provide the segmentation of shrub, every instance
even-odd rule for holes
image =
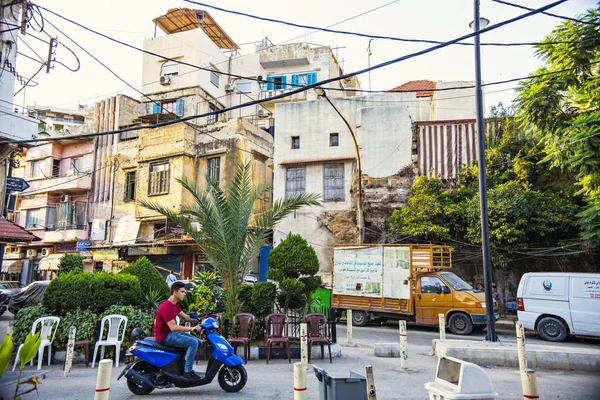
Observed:
[[[265,333],[264,318],[273,312],[276,294],[276,287],[274,283],[270,282],[259,282],[252,285],[248,284],[243,284],[240,288],[239,298],[242,304],[242,311],[251,313],[256,317],[254,335],[253,339],[264,337]]]
[[[130,264],[119,273],[119,275],[124,274],[129,274],[135,276],[139,279],[141,289],[143,293],[149,293],[152,288],[160,295],[166,298],[170,295],[169,291],[169,287],[165,280],[155,267],[146,257],[143,257]]]
[[[314,250],[302,236],[290,233],[287,237],[276,246],[271,252],[267,261],[269,268],[267,273],[267,277],[277,282],[279,286],[279,292],[277,299],[279,307],[286,313],[288,309],[301,309],[305,307],[307,300],[311,298],[312,294],[321,285],[321,278],[315,275],[319,272],[319,264],[317,256]]]
[[[66,315],[60,317],[61,319],[54,339],[53,347],[62,350],[66,349],[69,336],[69,331],[71,326],[75,326],[76,328],[75,340],[90,340],[90,346],[94,346],[95,342],[94,334],[96,322],[98,319],[98,315],[90,310],[81,310],[79,309],[72,312],[67,312]]]
[[[142,296],[139,282],[136,277],[127,274],[117,275],[107,272],[90,273],[73,272],[65,274],[60,274],[50,283],[43,297],[42,304],[63,315],[70,311],[74,311],[78,309],[90,310],[99,314],[113,305],[138,305]]]
[[[24,343],[27,336],[31,331],[34,321],[39,318],[53,315],[52,311],[38,304],[38,305],[23,308],[18,311],[15,317],[13,328],[13,343],[15,343],[15,349],[19,343],[20,344]]]
[[[198,286],[193,290],[194,299],[193,303],[190,304],[188,308],[188,313],[195,312],[202,316],[205,312],[205,308],[207,304],[211,311],[215,311],[216,307],[213,296],[212,297],[211,289],[205,286]]]
[[[68,273],[72,271],[83,272],[83,258],[77,254],[73,254],[65,253],[61,258],[58,266],[60,273]]]

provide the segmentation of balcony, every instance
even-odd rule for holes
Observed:
[[[64,176],[51,177],[35,180],[28,180],[30,187],[24,194],[36,194],[50,192],[58,192],[67,194],[87,191],[91,189],[92,174],[78,173],[73,169]]]
[[[259,92],[259,100],[268,100],[261,104],[266,107],[270,107],[277,103],[282,102],[286,102],[303,101],[307,100],[307,91],[300,92],[285,98],[268,101],[269,98],[279,95],[288,93],[297,88],[291,88],[287,89],[283,89],[269,90]]]
[[[86,214],[87,207],[87,203],[82,201],[74,201],[72,202],[63,202],[56,204],[51,204],[39,209],[33,209],[27,210],[26,221],[26,228],[41,238],[43,242],[55,242],[88,240],[88,230]]]
[[[310,48],[308,44],[304,43],[295,43],[291,44],[266,47],[260,50],[259,62],[264,69],[274,68],[279,68],[287,66],[309,65]]]

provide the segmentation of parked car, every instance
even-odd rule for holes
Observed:
[[[48,287],[48,286],[51,281],[37,281],[33,282],[27,286],[19,293],[10,298],[10,301],[8,305],[8,309],[12,314],[16,314],[20,309],[25,307],[41,303],[44,293]]]
[[[0,316],[4,314],[8,308],[9,303],[11,298],[22,290],[23,285],[18,281],[2,281],[0,284]]]
[[[556,342],[563,341],[569,335],[593,336],[600,337],[600,274],[576,273],[528,273],[523,275],[519,284],[517,295],[518,319],[523,325],[525,329],[537,330],[542,339]]]

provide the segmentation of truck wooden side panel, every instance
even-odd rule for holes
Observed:
[[[339,309],[348,309],[355,310],[374,311],[409,314],[413,314],[413,301],[406,299],[383,298],[360,296],[342,295],[332,294],[332,307]]]

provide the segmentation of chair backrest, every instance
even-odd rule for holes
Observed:
[[[310,326],[309,336],[315,338],[313,337],[318,337],[323,338],[328,336],[328,330],[327,319],[324,314],[318,313],[310,313],[305,316],[304,320]]]
[[[104,317],[101,322],[100,335],[101,341],[103,336],[105,323],[108,322],[108,332],[106,340],[109,341],[117,341],[121,342],[123,341],[126,328],[128,320],[126,316],[116,314],[112,314]],[[122,330],[121,329],[121,324],[124,324]],[[121,335],[118,334],[121,332]]]
[[[239,313],[234,316],[233,320],[232,331],[232,337],[239,338],[246,338],[251,339],[253,335],[255,320],[256,319],[254,315],[250,313]],[[236,336],[236,326],[239,329]]]
[[[34,334],[37,332],[38,326],[40,326],[40,336],[43,341],[47,341],[52,343],[57,330],[57,328],[60,322],[60,318],[51,316],[49,317],[43,317],[36,320],[33,322],[31,333]]]
[[[267,338],[280,338],[288,336],[288,319],[287,315],[280,313],[273,313],[275,314],[270,314],[265,317],[266,330],[267,334]]]

